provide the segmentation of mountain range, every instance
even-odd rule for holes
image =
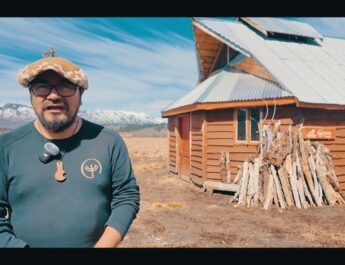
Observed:
[[[147,124],[157,124],[164,123],[167,121],[160,118],[156,118],[144,113],[111,110],[103,109],[98,110],[80,110],[78,114],[81,117],[87,120],[100,124],[104,126],[121,126],[131,124],[136,124],[140,125]],[[0,103],[0,128],[4,128],[13,129],[33,120],[37,118],[32,107],[27,106],[19,104],[11,103]]]

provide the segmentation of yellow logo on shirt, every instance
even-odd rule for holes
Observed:
[[[97,159],[91,158],[84,161],[81,166],[81,172],[83,176],[89,179],[93,179],[94,178],[96,174],[98,174],[100,175],[102,171],[102,166],[100,162]]]

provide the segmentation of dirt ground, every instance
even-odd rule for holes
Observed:
[[[250,209],[244,206],[238,207],[229,202],[232,196],[216,193],[210,195],[197,189],[190,184],[176,177],[169,177],[167,166],[167,138],[139,138],[123,137],[127,145],[141,191],[141,206],[140,211],[120,247],[236,247],[345,247],[345,206],[315,208],[282,210],[274,209],[267,211],[260,208]]]

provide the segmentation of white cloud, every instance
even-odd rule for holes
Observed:
[[[161,37],[156,32],[156,38],[144,39],[126,33],[114,26],[109,27],[102,24],[84,24],[88,23],[77,19],[29,18],[0,18],[0,51],[5,51],[0,53],[0,77],[2,81],[0,85],[1,101],[20,103],[24,104],[26,93],[20,94],[23,90],[16,82],[15,77],[21,68],[34,60],[41,58],[42,52],[47,50],[49,44],[57,49],[57,56],[65,57],[82,66],[90,79],[90,88],[84,95],[82,109],[105,108],[144,112],[156,116],[160,115],[159,111],[167,105],[190,90],[194,85],[197,77],[194,42],[175,33],[168,33]],[[101,30],[117,37],[112,39],[84,30],[88,27]],[[160,102],[165,105],[159,106]]]

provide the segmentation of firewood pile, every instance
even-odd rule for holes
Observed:
[[[239,205],[245,205],[248,207],[262,207],[267,210],[273,207],[284,209],[295,207],[299,208],[318,207],[325,205],[333,206],[337,204],[345,204],[345,201],[339,192],[339,184],[336,176],[331,154],[327,148],[322,144],[318,143],[312,143],[308,140],[303,139],[301,127],[293,131],[290,126],[288,132],[281,132],[280,127],[280,121],[273,126],[269,125],[265,125],[260,133],[259,153],[258,157],[247,159],[239,169],[237,175],[233,181],[239,185],[239,189],[232,200]]]

